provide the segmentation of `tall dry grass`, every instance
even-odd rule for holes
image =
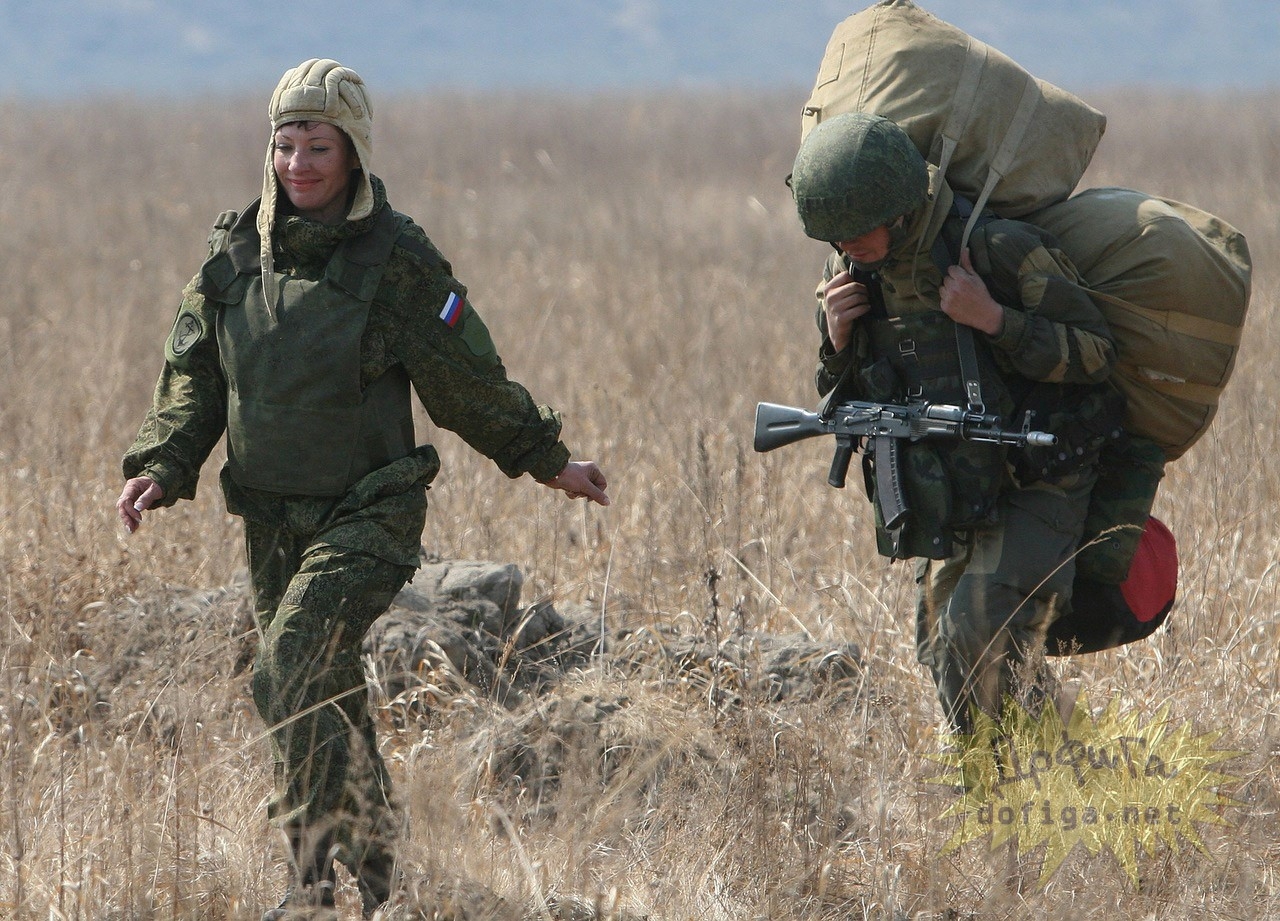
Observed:
[[[812,294],[825,249],[801,236],[782,180],[794,155],[803,95],[449,96],[382,100],[375,161],[397,208],[414,216],[455,264],[516,377],[564,413],[566,441],[607,470],[615,505],[603,512],[503,477],[449,433],[431,433],[444,455],[423,547],[444,557],[515,561],[527,572],[527,595],[589,604],[618,636],[751,628],[861,644],[869,666],[860,695],[781,704],[745,690],[732,705],[662,668],[625,672],[607,659],[565,681],[577,699],[616,702],[626,720],[602,757],[593,742],[565,745],[559,786],[539,801],[485,773],[497,740],[515,717],[473,692],[458,689],[421,722],[386,726],[386,748],[411,820],[404,856],[414,878],[450,891],[456,917],[549,917],[577,896],[608,914],[665,919],[983,917],[1271,918],[1280,915],[1277,771],[1280,622],[1275,409],[1277,199],[1270,168],[1280,157],[1276,96],[1117,94],[1095,100],[1112,123],[1085,185],[1130,185],[1195,203],[1226,218],[1248,234],[1258,274],[1237,374],[1210,435],[1170,470],[1157,509],[1182,541],[1182,593],[1169,627],[1147,643],[1058,665],[1090,694],[1153,715],[1160,704],[1245,753],[1231,768],[1242,780],[1227,828],[1204,830],[1209,853],[1161,851],[1141,859],[1142,885],[1132,886],[1110,858],[1075,856],[1043,890],[1011,884],[1009,858],[970,848],[943,859],[945,797],[922,782],[938,744],[931,683],[913,661],[910,573],[875,556],[864,499],[825,487],[829,446],[810,442],[763,457],[749,449],[756,400],[812,404]],[[3,561],[0,667],[0,918],[254,918],[282,884],[279,857],[262,818],[270,778],[259,724],[246,703],[244,592],[238,526],[220,504],[211,461],[198,500],[158,514],[127,541],[113,518],[119,460],[146,408],[180,289],[199,264],[213,216],[254,197],[266,138],[260,98],[186,107],[119,99],[58,106],[0,103],[0,557]]]

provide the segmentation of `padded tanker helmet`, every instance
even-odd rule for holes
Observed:
[[[356,72],[330,59],[309,59],[283,74],[271,99],[268,112],[271,125],[264,166],[263,190],[256,224],[261,241],[262,278],[269,314],[273,317],[278,291],[274,275],[273,235],[280,189],[274,169],[275,131],[283,125],[297,121],[312,121],[333,125],[350,139],[359,162],[359,175],[353,178],[355,193],[346,221],[356,221],[369,217],[374,211],[371,165],[372,145],[372,106],[365,83]]]
[[[864,113],[846,113],[821,122],[810,131],[799,149],[789,183],[804,230],[809,237],[832,243],[853,240],[916,209],[926,200],[929,179],[925,161],[907,134],[890,119]]]

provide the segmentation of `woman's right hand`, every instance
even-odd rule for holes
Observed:
[[[823,305],[829,338],[836,353],[844,350],[851,341],[855,321],[865,315],[870,309],[869,293],[865,285],[854,280],[849,271],[842,271],[825,284],[823,291]]]
[[[116,504],[117,511],[126,530],[132,534],[141,524],[143,511],[150,508],[164,497],[164,489],[148,476],[143,476],[128,479]]]

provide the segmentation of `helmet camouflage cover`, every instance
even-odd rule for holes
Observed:
[[[796,157],[790,184],[804,230],[809,237],[833,243],[853,240],[918,208],[928,194],[928,175],[925,161],[906,133],[893,122],[885,118],[864,113],[847,113],[819,123],[806,137]]]

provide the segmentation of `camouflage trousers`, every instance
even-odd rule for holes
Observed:
[[[997,526],[968,533],[949,559],[917,561],[917,653],[920,662],[930,669],[946,719],[957,732],[972,732],[974,708],[998,719],[1006,700],[1012,698],[1035,710],[1053,687],[1043,655],[1046,632],[1055,618],[1069,608],[1075,572],[1074,556],[1082,534],[1096,472],[1089,469],[1054,482],[1009,489],[999,498]]]
[[[301,866],[332,853],[358,876],[361,868],[388,862],[400,824],[392,803],[389,777],[377,748],[361,657],[362,639],[414,572],[413,567],[397,565],[372,554],[323,543],[280,526],[245,520],[246,540],[260,639],[253,677],[253,700],[270,733],[275,763],[275,794],[267,810],[272,823],[284,831]]]

